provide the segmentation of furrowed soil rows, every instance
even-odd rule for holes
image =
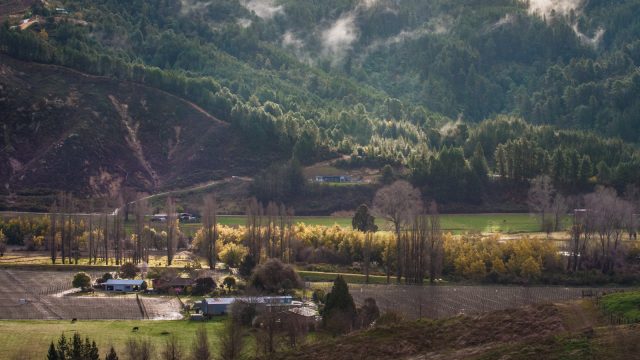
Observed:
[[[594,294],[612,290],[605,288],[564,287],[544,287],[486,286],[431,286],[349,284],[350,292],[358,305],[363,304],[365,299],[370,297],[375,299],[381,311],[393,311],[400,312],[409,319],[426,318],[444,318],[461,314],[477,314],[490,311],[521,307],[525,305],[562,302],[580,299],[584,291],[590,291]],[[322,288],[326,291],[330,291],[331,283],[326,283],[313,286]]]
[[[37,271],[0,269],[0,319],[22,319],[43,320],[66,319],[118,320],[159,319],[181,319],[180,304],[175,298],[167,297],[139,297],[143,305],[139,305],[135,295],[110,295],[102,293],[87,296],[75,294],[71,282],[74,272],[66,271]],[[102,273],[89,273],[94,279]]]

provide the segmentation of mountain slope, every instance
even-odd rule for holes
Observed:
[[[129,82],[88,75],[61,67],[23,62],[2,56],[0,62],[0,116],[3,120],[4,148],[0,155],[0,178],[4,191],[11,192],[39,189],[48,190],[65,190],[100,196],[116,196],[124,187],[146,192],[235,175],[254,174],[266,161],[278,158],[266,148],[257,154],[245,147],[247,139],[229,124],[222,122],[191,103],[160,90]]]

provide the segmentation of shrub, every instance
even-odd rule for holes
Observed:
[[[312,294],[312,301],[318,303],[324,303],[325,301],[326,295],[323,289],[315,289]]]
[[[98,279],[97,278],[97,283],[101,284],[104,283],[113,278],[112,274],[108,272],[106,273],[104,273],[102,277]]]
[[[226,287],[230,290],[236,286],[236,280],[235,278],[231,276],[228,276],[224,278],[222,285]]]
[[[194,287],[193,288],[192,293],[195,295],[203,295],[209,293],[217,287],[216,283],[214,281],[211,277],[202,277],[204,278],[199,278],[197,279]]]
[[[119,270],[120,277],[128,279],[132,279],[136,277],[137,273],[140,271],[138,267],[132,263],[129,262],[122,264]]]
[[[83,272],[78,272],[74,277],[72,282],[72,286],[84,290],[89,287],[91,283],[91,279],[89,275]]]
[[[260,291],[268,293],[281,293],[285,290],[289,290],[293,288],[298,288],[302,286],[302,282],[299,276],[290,265],[283,264],[279,259],[270,259],[266,262],[256,267],[250,282],[251,286]]]
[[[367,328],[375,321],[380,317],[379,309],[374,298],[367,298],[364,300],[364,304],[358,311],[358,327],[363,328]]]
[[[399,324],[405,320],[403,315],[401,313],[394,311],[385,311],[376,321],[376,326],[386,326]]]
[[[248,253],[248,249],[244,246],[239,244],[233,243],[228,243],[223,246],[220,252],[220,259],[230,267],[235,267],[241,264],[242,260]]]
[[[245,278],[249,278],[251,275],[256,265],[256,263],[254,259],[251,255],[247,254],[248,255],[245,255],[241,263],[240,264],[239,272],[241,276]]]

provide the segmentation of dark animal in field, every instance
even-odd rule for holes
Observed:
[[[133,327],[132,331],[135,332],[137,332],[139,329],[139,327]]]
[[[77,318],[73,318],[71,322],[73,323],[77,322]]]

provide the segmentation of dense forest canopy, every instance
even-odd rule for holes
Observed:
[[[640,160],[635,144],[640,140],[640,19],[640,1],[563,0],[559,1],[531,0],[337,0],[315,1],[279,0],[201,0],[115,1],[62,0],[55,3],[68,9],[70,16],[54,16],[52,8],[35,1],[29,14],[48,17],[42,32],[12,30],[7,22],[0,29],[0,51],[18,58],[68,66],[82,71],[152,85],[192,101],[219,118],[245,131],[251,138],[250,146],[275,148],[305,164],[343,154],[351,156],[342,166],[394,166],[408,168],[414,184],[441,200],[465,200],[486,187],[492,172],[508,181],[522,182],[540,174],[550,174],[558,186],[575,192],[597,183],[616,186],[621,192],[627,184],[639,182]],[[462,185],[469,189],[467,195],[454,189]]]

